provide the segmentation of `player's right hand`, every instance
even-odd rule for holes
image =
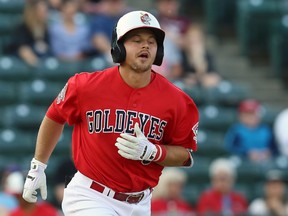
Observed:
[[[115,146],[119,149],[118,152],[121,156],[128,159],[146,161],[152,161],[155,159],[157,152],[157,147],[149,141],[141,131],[137,122],[134,127],[134,132],[135,130],[136,137],[129,134],[124,133],[120,134],[120,138],[119,136],[116,141]]]
[[[40,191],[42,199],[46,200],[47,196],[47,191],[45,170],[47,166],[47,165],[33,158],[31,162],[31,166],[26,178],[24,186],[23,194],[22,196],[27,202],[34,203],[37,201],[37,192],[36,190],[40,189]]]

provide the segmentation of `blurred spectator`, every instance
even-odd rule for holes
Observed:
[[[160,67],[152,66],[163,75],[172,81],[176,82],[183,79],[184,83],[187,87],[198,84],[207,87],[213,87],[218,85],[221,79],[214,66],[212,55],[208,51],[206,44],[204,32],[200,24],[194,24],[186,17],[179,14],[180,4],[180,0],[156,0],[156,14],[161,26],[165,31],[166,35],[164,45],[165,54],[162,65]]]
[[[260,103],[256,100],[252,99],[248,99],[241,102],[238,109],[238,116],[239,122],[231,126],[228,130],[225,137],[225,144],[227,149],[230,153],[243,159],[247,158],[251,161],[256,163],[263,164],[263,162],[269,162],[273,155],[276,151],[272,129],[267,125],[261,122],[261,107]]]
[[[57,21],[62,18],[60,16],[61,10],[62,0],[48,0],[48,23]]]
[[[153,68],[167,78],[172,81],[178,80],[182,75],[183,70],[181,65],[182,61],[181,53],[183,49],[188,44],[185,44],[184,39],[190,24],[190,21],[185,17],[179,15],[179,10],[180,4],[179,0],[156,0],[156,9],[155,14],[158,19],[162,29],[165,31],[164,50],[165,54],[163,60],[162,66],[153,66]]]
[[[18,200],[14,197],[14,193],[17,188],[18,185],[13,185],[18,182],[12,182],[8,177],[10,173],[16,170],[18,170],[18,167],[14,166],[8,166],[3,172],[1,176],[1,180],[0,197],[0,215],[3,216],[8,216],[10,212],[18,207]]]
[[[86,14],[92,14],[99,13],[101,10],[101,4],[99,4],[101,0],[79,0],[80,2],[81,11]]]
[[[62,1],[63,0],[48,0],[49,9],[52,10],[54,10],[59,11],[61,7]]]
[[[63,215],[61,207],[65,185],[67,183],[66,181],[73,177],[76,172],[76,168],[75,168],[74,164],[71,159],[66,159],[61,162],[56,170],[54,178],[53,178],[55,182],[53,183],[55,184],[54,189],[54,196],[55,194],[57,208],[59,209],[59,216],[60,214]]]
[[[27,0],[24,10],[24,21],[17,29],[14,35],[15,35],[13,42],[9,48],[9,50],[17,55],[27,63],[32,66],[36,66],[39,62],[39,58],[50,56],[51,54],[47,24],[48,16],[48,6],[46,0]]]
[[[11,189],[13,193],[13,194],[17,199],[19,203],[19,206],[10,213],[9,216],[40,216],[38,215],[45,216],[58,216],[57,211],[52,205],[47,202],[28,203],[22,198],[22,194],[24,182],[24,177],[22,173],[20,172],[13,172],[7,176],[7,183]]]
[[[194,215],[194,211],[188,202],[186,202],[182,196],[183,188],[186,182],[187,177],[185,172],[178,168],[165,168],[162,173],[157,186],[153,192],[153,196],[151,206],[151,210],[152,216],[170,216],[174,215],[181,216],[190,216]]]
[[[288,116],[288,108],[287,108],[283,110],[276,116],[276,118],[274,122],[274,129],[273,127],[275,137],[279,151],[280,154],[286,157],[288,157]]]
[[[186,46],[185,41],[182,40],[185,36],[191,24],[191,21],[186,17],[180,15],[179,13],[180,5],[180,1],[178,0],[156,0],[156,15],[160,23],[162,29],[165,30],[166,36],[168,38],[181,50]]]
[[[111,41],[112,33],[118,20],[123,14],[127,12],[126,0],[100,0],[99,6],[101,9],[98,14],[94,14],[91,18],[90,35],[92,43],[93,50],[90,55],[99,55],[104,57],[109,63],[113,63],[111,55]]]
[[[165,56],[164,54],[162,65],[161,63],[161,66],[152,65],[153,69],[168,79],[173,82],[177,81],[181,78],[182,74],[181,57],[181,52],[179,48],[173,44],[169,38],[165,38],[164,43],[164,50]]]
[[[205,191],[201,193],[198,202],[197,207],[198,215],[218,215],[229,216],[242,215],[246,213],[248,205],[246,198],[241,194],[234,190],[234,186],[236,179],[236,171],[230,160],[222,158],[220,158],[213,161],[210,167],[209,171],[211,182],[211,187]]]
[[[184,39],[186,46],[184,46],[182,54],[183,60],[183,75],[184,81],[187,86],[199,85],[208,88],[215,87],[220,83],[221,79],[220,75],[218,74],[214,65],[213,58],[212,54],[208,50],[205,39],[205,34],[200,24],[192,24],[189,28],[186,34]]]
[[[78,0],[62,0],[62,3],[60,7],[61,14],[60,15],[60,20],[52,22],[49,27],[50,36],[51,42],[51,48],[53,53],[55,57],[59,58],[61,60],[68,61],[72,61],[79,60],[85,57],[85,52],[89,46],[89,31],[87,23],[86,23],[83,15],[77,14],[79,8]]]
[[[267,172],[265,185],[264,186],[264,192],[263,197],[253,200],[250,205],[248,211],[250,216],[287,216],[288,214],[288,201],[285,195],[285,191],[286,191],[284,178],[283,173],[279,170],[269,170],[271,171]]]

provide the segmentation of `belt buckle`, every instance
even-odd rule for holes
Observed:
[[[143,192],[140,194],[135,195],[133,194],[128,195],[125,201],[128,203],[136,203],[140,202],[143,198],[144,196],[144,192]]]

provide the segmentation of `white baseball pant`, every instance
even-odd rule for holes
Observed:
[[[113,198],[113,191],[105,186],[105,190],[101,193],[89,187],[92,185],[93,180],[85,176],[78,171],[64,190],[64,195],[62,204],[62,208],[65,216],[90,216],[94,215],[101,216],[151,216],[151,199],[152,195],[150,189],[143,190],[144,194],[143,199],[139,203],[131,204],[124,201],[120,201]],[[143,192],[141,191],[136,194]]]

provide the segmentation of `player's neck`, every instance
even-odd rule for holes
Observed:
[[[119,71],[122,78],[126,84],[133,88],[142,88],[148,85],[151,81],[151,70],[140,72],[135,71],[127,69],[128,68],[119,67]]]

